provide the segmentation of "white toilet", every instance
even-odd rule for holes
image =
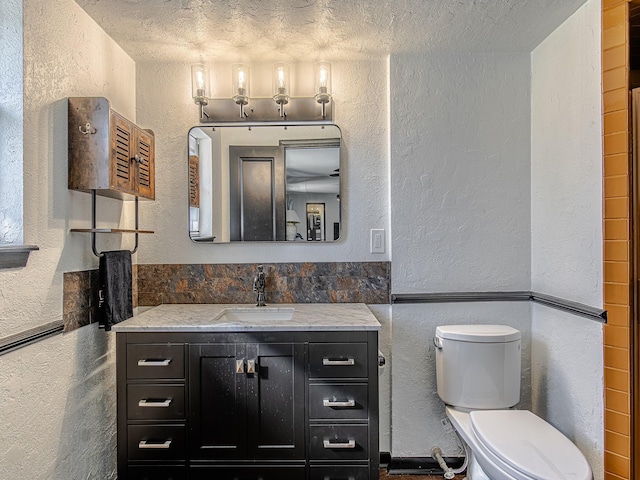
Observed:
[[[471,480],[570,480],[591,480],[593,476],[590,466],[582,453],[570,440],[552,426],[529,411],[509,409],[520,400],[521,333],[510,326],[496,325],[457,325],[452,326],[437,326],[435,335],[437,388],[439,396],[445,403],[447,416],[470,450],[467,477]]]

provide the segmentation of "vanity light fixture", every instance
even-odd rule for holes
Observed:
[[[285,108],[284,106],[289,102],[290,96],[289,92],[290,86],[290,69],[288,64],[284,63],[276,63],[273,67],[273,89],[274,93],[273,98],[275,103],[279,105],[280,117],[284,118],[286,117]]]
[[[203,64],[192,65],[192,95],[195,103],[200,106],[200,123],[265,122],[269,121],[287,123],[292,122],[308,122],[333,123],[333,102],[331,90],[331,65],[327,62],[318,62],[314,67],[315,79],[313,84],[315,91],[309,96],[291,97],[290,65],[286,63],[277,63],[272,66],[272,94],[266,97],[252,98],[250,92],[250,67],[246,64],[237,63],[231,66],[232,76],[232,92],[230,97],[212,99],[209,87],[209,69]],[[238,105],[241,113],[238,118]],[[260,85],[261,89],[267,85]]]
[[[331,64],[327,62],[321,61],[314,64],[315,86],[315,100],[322,105],[322,114],[323,120],[326,116],[326,104],[331,101]]]
[[[201,121],[205,117],[209,118],[207,114],[204,110],[203,107],[209,104],[210,84],[210,69],[203,64],[195,64],[191,66],[191,73],[192,95],[194,102],[200,106],[200,117]]]
[[[244,112],[244,106],[248,104],[250,93],[250,70],[248,66],[243,64],[234,64],[232,67],[232,98],[236,104],[240,105],[240,117],[243,118],[247,115]]]

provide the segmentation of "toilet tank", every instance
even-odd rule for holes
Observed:
[[[437,392],[441,399],[450,406],[474,409],[498,409],[510,407],[518,403],[520,396],[521,360],[521,334],[519,330],[503,325],[454,325],[450,326],[438,326],[435,333]]]

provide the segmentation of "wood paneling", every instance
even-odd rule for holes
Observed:
[[[630,53],[636,40],[635,30],[630,27],[638,11],[636,4],[618,0],[602,0],[602,81],[603,127],[604,263],[604,301],[610,321],[604,327],[603,347],[605,400],[605,436],[604,473],[606,479],[629,479],[632,471],[631,446],[631,338],[632,264],[631,199],[630,190],[631,180],[630,111],[629,94],[631,59]]]

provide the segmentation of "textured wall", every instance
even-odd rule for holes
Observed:
[[[0,271],[0,336],[63,318],[63,271],[96,269],[98,260],[91,254],[88,235],[68,233],[70,226],[88,226],[90,221],[90,196],[85,193],[67,191],[66,96],[104,95],[127,117],[135,115],[135,71],[133,61],[71,0],[24,2],[24,63],[25,67],[24,102],[24,223],[25,241],[39,245],[40,250],[31,254],[27,268]],[[113,338],[90,326],[34,344],[0,357],[0,418],[5,432],[0,442],[0,468],[3,477],[18,480],[62,480],[86,478],[104,479],[115,478],[115,434]],[[123,214],[120,202],[100,199],[99,212],[107,222],[118,222]],[[121,239],[117,236],[105,244],[100,240],[99,248],[119,248]]]
[[[192,243],[188,236],[187,131],[198,122],[198,111],[191,98],[189,64],[137,63],[138,90],[137,94],[138,122],[153,129],[156,134],[156,201],[141,203],[141,226],[157,233],[142,237],[137,263],[223,263],[377,261],[389,260],[389,252],[382,255],[369,253],[369,231],[373,228],[388,228],[389,218],[388,144],[387,107],[385,96],[387,89],[387,64],[382,58],[366,61],[332,62],[334,96],[336,108],[335,122],[342,130],[344,149],[341,174],[343,183],[348,186],[342,196],[344,225],[341,242],[326,245],[290,244],[243,244],[205,245]],[[270,65],[252,64],[252,96],[269,96],[271,82]],[[293,95],[312,95],[312,65],[302,63],[292,73]],[[231,87],[229,65],[211,63],[214,96],[228,96]]]
[[[602,306],[602,164],[600,84],[600,1],[590,0],[539,46],[531,54],[532,72],[531,184],[532,289],[598,307]],[[532,373],[534,409],[576,442],[590,461],[596,478],[603,478],[603,414],[602,325],[564,314],[536,305],[533,309],[532,323],[533,355]]]
[[[23,116],[22,109],[23,77],[22,54],[23,50],[22,33],[22,0],[5,0],[0,5],[0,48],[2,52],[0,56],[0,167],[2,171],[0,178],[0,243],[23,243],[22,192],[23,174],[22,167],[23,145]]]
[[[525,54],[503,55],[416,55],[391,56],[391,179],[393,250],[393,293],[459,291],[528,290],[530,282],[529,195],[530,189],[529,164],[529,56]]]
[[[115,402],[115,336],[105,334],[94,325],[56,336],[0,357],[0,420],[4,431],[0,444],[0,464],[3,478],[17,480],[115,479]]]
[[[416,55],[391,56],[391,181],[393,248],[392,293],[467,291],[530,290],[529,195],[529,138],[530,132],[529,55]],[[430,339],[437,324],[474,323],[507,323],[523,330],[525,351],[529,350],[529,305],[512,301],[502,304],[468,304],[393,306],[393,374],[392,451],[394,456],[416,456],[428,454],[431,448],[441,442],[446,455],[457,454],[450,438],[444,438],[439,421],[443,413],[442,402],[437,398]],[[529,403],[529,371],[527,367],[523,372],[523,401]]]

